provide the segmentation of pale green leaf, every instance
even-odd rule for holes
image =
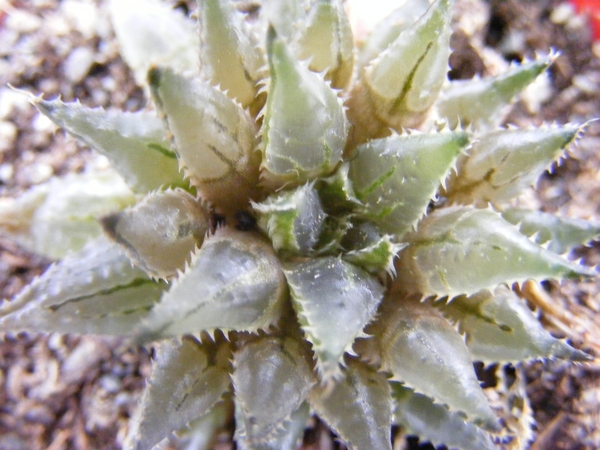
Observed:
[[[343,255],[343,259],[356,265],[372,273],[377,273],[384,270],[391,274],[395,274],[394,264],[394,260],[397,254],[406,245],[394,243],[389,235],[383,235],[380,239],[369,245],[359,249],[349,251]]]
[[[257,234],[221,228],[214,236],[206,239],[203,245],[193,256],[189,267],[181,274],[151,313],[140,331],[141,340],[154,339],[216,329],[247,331],[252,331],[268,327],[279,319],[282,303],[287,293],[284,277],[271,245]]]
[[[516,294],[505,286],[501,286],[493,292],[483,291],[469,297],[461,296],[440,307],[441,313],[459,323],[460,331],[466,334],[466,341],[473,359],[489,362],[516,362],[538,358],[557,358],[577,360],[590,360],[590,356],[569,346],[566,342],[555,338],[544,329],[522,299],[518,298]]]
[[[340,435],[341,439],[348,443],[355,449],[366,449],[391,450],[392,403],[389,384],[384,376],[362,362],[354,360],[349,360],[342,378],[330,385],[318,385],[313,388],[309,398],[311,405],[323,420]]]
[[[419,292],[424,295],[453,296],[463,294],[470,295],[484,289],[493,289],[501,283],[523,282],[528,279],[534,280],[576,278],[596,275],[593,270],[569,261],[539,246],[520,233],[517,227],[505,221],[499,214],[487,209],[476,209],[468,207],[452,207],[438,210],[428,215],[419,225],[417,231],[404,237],[408,245],[401,253],[396,265],[398,277],[396,282],[400,289],[410,292]]]
[[[70,254],[61,261],[51,266],[43,275],[36,279],[11,301],[5,301],[0,309],[0,327],[5,331],[51,332],[89,334],[126,335],[147,316],[148,312],[159,299],[166,287],[164,283],[156,282],[150,279],[143,270],[133,267],[128,259],[117,246],[100,238],[91,242],[78,252]]]
[[[335,257],[323,257],[288,264],[285,269],[285,275],[291,290],[294,307],[298,313],[300,322],[308,340],[313,344],[313,349],[317,357],[317,369],[325,379],[339,375],[344,352],[351,350],[351,346],[355,339],[363,334],[362,330],[373,317],[384,294],[384,289],[375,277],[352,264]]]
[[[306,15],[309,5],[309,0],[264,0],[262,3],[264,18],[270,25],[274,27],[278,35],[285,39],[289,43],[302,27],[305,26]]]

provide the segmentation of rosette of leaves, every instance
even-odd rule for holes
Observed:
[[[390,431],[393,423],[430,441],[465,449],[491,448],[500,426],[476,378],[472,361],[507,362],[553,358],[585,361],[591,357],[547,333],[512,287],[514,283],[595,276],[596,272],[564,257],[565,252],[600,235],[598,224],[512,208],[513,202],[580,136],[583,126],[554,124],[525,129],[500,127],[506,110],[515,97],[553,62],[555,53],[518,63],[496,77],[463,81],[447,81],[453,0],[409,1],[381,24],[356,54],[349,22],[340,0],[266,1],[249,11],[229,0],[198,0],[197,23],[157,1],[112,2],[113,23],[125,57],[139,80],[146,80],[157,112],[122,113],[34,97],[30,101],[54,122],[110,159],[114,170],[54,180],[2,205],[0,220],[3,231],[28,248],[59,260],[0,310],[1,330],[119,335],[129,337],[132,344],[157,342],[153,370],[126,445],[136,449],[151,448],[174,431],[188,432],[199,447],[207,446],[233,413],[239,449],[294,449],[311,412],[319,415],[351,448],[391,449]]]

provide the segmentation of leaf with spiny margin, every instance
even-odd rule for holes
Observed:
[[[349,174],[357,197],[365,206],[364,215],[375,222],[386,232],[400,237],[413,228],[425,213],[431,199],[435,196],[440,184],[453,166],[457,157],[469,143],[467,133],[460,131],[445,131],[425,134],[416,132],[371,141],[358,147],[358,156],[351,161]]]
[[[121,48],[121,54],[134,73],[138,85],[146,85],[148,69],[155,65],[163,65],[171,67],[180,72],[198,72],[197,33],[193,21],[186,17],[178,10],[159,0],[110,0],[109,7],[112,24]]]
[[[0,328],[5,331],[55,332],[66,333],[120,335],[126,335],[148,315],[148,311],[155,305],[166,288],[165,283],[152,281],[143,270],[133,267],[128,259],[121,251],[118,245],[108,242],[104,236],[90,242],[79,252],[70,254],[59,262],[53,265],[42,275],[36,279],[11,301],[5,301],[0,309]]]
[[[394,420],[395,424],[402,426],[408,434],[414,434],[420,436],[421,440],[429,441],[435,446],[444,444],[452,448],[457,448],[463,450],[492,450],[496,449],[490,435],[471,423],[467,422],[459,415],[448,410],[447,406],[434,403],[429,397],[416,393],[411,389],[404,387],[399,383],[392,382],[392,396],[395,405]]]
[[[491,210],[466,207],[450,207],[434,211],[421,221],[416,232],[406,235],[404,241],[409,244],[401,252],[396,264],[398,288],[410,292],[418,292],[426,296],[433,295],[442,296],[471,295],[483,289],[493,289],[502,283],[510,284],[531,279],[536,280],[574,278],[597,275],[593,270],[569,261],[539,246],[520,233],[517,227],[504,220],[499,214]]]
[[[158,345],[150,377],[139,408],[130,429],[128,448],[136,450],[144,450],[150,448],[174,431],[182,428],[192,421],[208,413],[230,387],[230,370],[228,359],[231,354],[228,342],[214,342],[202,343],[191,337],[184,337],[183,339],[163,342]]]
[[[349,359],[340,379],[329,384],[320,384],[314,387],[309,396],[310,403],[320,417],[346,442],[356,449],[365,449],[392,450],[390,430],[392,420],[392,402],[389,384],[385,376],[364,363],[353,359]]]
[[[167,186],[178,186],[186,188],[188,184],[179,172],[176,155],[170,148],[170,144],[166,139],[166,131],[161,120],[152,113],[142,111],[133,113],[118,111],[107,111],[101,108],[88,108],[77,102],[64,103],[59,100],[45,101],[40,98],[36,98],[31,101],[40,111],[58,125],[109,159],[114,167],[134,191],[144,193]]]
[[[436,105],[439,116],[447,119],[452,127],[459,125],[465,126],[472,124],[493,129],[501,123],[504,117],[504,112],[514,97],[520,93],[524,88],[535,80],[558,57],[556,53],[552,52],[544,58],[540,56],[531,61],[525,61],[521,64],[512,66],[507,72],[493,77],[470,80],[456,80],[451,82],[441,93]]]
[[[102,235],[102,229],[98,220],[102,216],[121,210],[135,202],[135,197],[123,180],[111,167],[103,170],[92,169],[79,174],[69,174],[62,178],[53,177],[48,182],[35,186],[14,199],[3,198],[0,204],[0,222],[1,232],[31,251],[55,259],[62,258],[72,251],[79,251],[90,240]]]
[[[405,128],[416,128],[421,124],[438,96],[446,77],[450,52],[451,19],[454,0],[437,0],[415,24],[399,34],[395,41],[388,45],[386,49],[365,68],[361,82],[356,84],[348,103],[349,109],[348,113],[350,121],[357,126],[358,142],[363,142],[367,139],[388,136],[390,127],[398,132]]]
[[[330,174],[341,160],[347,137],[348,125],[341,100],[321,75],[310,71],[305,63],[298,62],[292,54],[283,39],[275,34],[274,29],[270,27],[267,42],[271,78],[268,88],[268,95],[261,132],[262,139],[261,148],[263,154],[262,169],[263,183],[267,186],[276,188],[288,183],[301,184],[313,178]]]
[[[313,71],[326,73],[325,78],[331,81],[331,87],[335,89],[342,89],[348,84],[352,75],[354,62],[354,44],[351,27],[341,0],[316,0],[311,6],[308,16],[296,42],[298,58],[302,60],[309,60],[309,68]]]
[[[200,36],[200,73],[202,77],[213,85],[218,86],[230,97],[236,100],[245,108],[249,107],[254,101],[257,93],[257,82],[266,76],[261,70],[267,61],[255,37],[245,25],[241,15],[235,8],[232,2],[228,0],[200,0],[198,4],[198,13]]]
[[[263,448],[259,445],[277,439],[281,431],[280,428],[303,403],[316,380],[310,364],[310,354],[304,343],[289,337],[260,337],[246,343],[234,353],[233,360],[234,369],[232,377],[236,397],[240,407],[237,415],[240,422],[236,435],[250,448]]]
[[[503,218],[509,222],[519,227],[520,232],[529,237],[535,235],[534,241],[539,244],[549,243],[547,249],[558,254],[563,254],[568,251],[577,246],[582,245],[593,239],[597,239],[600,235],[600,223],[585,220],[560,217],[540,211],[529,210],[514,208],[509,208],[501,212]]]
[[[253,208],[260,213],[258,224],[269,236],[275,250],[287,253],[305,255],[314,250],[319,241],[320,234],[326,217],[317,192],[314,187],[314,183],[309,183],[290,191],[286,191],[270,196],[262,203],[258,204],[254,203]]]
[[[117,242],[134,263],[145,270],[151,277],[170,278],[176,275],[178,271],[182,271],[196,247],[201,245],[209,227],[208,219],[206,214],[194,197],[182,190],[169,190],[151,193],[131,208],[105,217],[101,220],[104,230],[113,241]]]
[[[541,175],[550,165],[581,132],[581,127],[577,125],[565,125],[561,126],[547,126],[529,129],[518,129],[512,128],[499,130],[483,135],[478,135],[477,140],[467,154],[461,156],[458,161],[456,174],[449,178],[445,195],[453,203],[482,205],[504,203],[519,195],[527,188],[533,185]]]
[[[287,291],[286,283],[277,258],[270,244],[257,234],[222,228],[212,236],[206,239],[203,245],[192,257],[192,261],[187,269],[181,274],[148,317],[139,331],[141,341],[216,329],[244,331],[253,331],[266,328],[278,320]]]
[[[466,342],[473,359],[485,362],[515,362],[539,358],[557,358],[583,361],[591,359],[589,355],[573,348],[565,342],[555,338],[544,329],[523,300],[504,285],[496,289],[494,293],[483,291],[470,296],[458,296],[447,304],[439,306],[440,311],[447,317],[459,323],[460,331],[466,334]]]
[[[343,259],[356,265],[372,273],[377,273],[384,270],[391,274],[395,274],[394,263],[394,259],[400,250],[405,247],[405,244],[400,244],[394,243],[389,235],[383,235],[378,241],[370,245],[357,250],[353,250],[343,254]]]
[[[363,335],[362,330],[373,317],[384,294],[384,289],[375,277],[358,267],[337,257],[322,257],[287,264],[284,271],[291,290],[294,307],[298,314],[300,322],[308,340],[313,344],[313,349],[317,357],[317,369],[323,379],[340,376],[340,365],[343,361],[344,352],[350,350],[355,338]]]
[[[381,358],[382,369],[391,373],[393,381],[399,381],[437,401],[448,405],[451,410],[463,412],[470,421],[491,430],[496,430],[498,426],[497,421],[477,380],[469,353],[462,337],[440,313],[435,307],[427,303],[421,303],[418,297],[404,297],[392,291],[381,313],[381,319],[374,325],[373,333]]]
[[[178,74],[169,69],[154,68],[149,73],[150,85],[154,97],[159,107],[164,114],[169,129],[173,134],[180,163],[191,182],[198,190],[200,197],[224,213],[247,209],[250,199],[257,199],[260,194],[258,186],[258,169],[260,162],[260,154],[255,152],[256,142],[256,128],[254,122],[242,107],[222,92],[197,78],[189,78]]]
[[[358,206],[362,205],[356,196],[352,183],[349,177],[349,170],[350,166],[347,162],[343,162],[335,172],[330,177],[320,178],[317,182],[316,187],[319,193],[320,198],[326,213],[334,215],[345,215],[355,210]]]

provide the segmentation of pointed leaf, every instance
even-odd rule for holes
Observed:
[[[154,339],[216,329],[245,331],[253,331],[267,327],[278,320],[283,301],[287,293],[284,277],[271,245],[256,234],[225,229],[219,230],[215,235],[205,240],[203,246],[193,255],[191,264],[173,285],[151,313],[141,330],[141,340]]]
[[[395,296],[382,312],[375,339],[380,351],[382,368],[392,374],[392,380],[402,382],[439,402],[447,404],[452,410],[464,412],[471,421],[492,430],[497,428],[497,421],[477,380],[467,348],[462,338],[446,319],[431,305],[418,300]]]
[[[349,350],[355,338],[362,335],[362,330],[372,318],[384,294],[383,288],[375,278],[363,270],[336,257],[322,257],[286,265],[285,274],[292,293],[293,302],[303,329],[317,356],[317,368],[322,376],[326,378],[339,375],[344,352]]]
[[[118,245],[106,242],[102,237],[85,246],[81,251],[71,254],[61,261],[53,265],[41,276],[23,290],[14,300],[5,302],[0,309],[0,327],[5,331],[51,332],[93,334],[126,335],[147,315],[149,310],[158,300],[166,287],[164,283],[154,282],[140,269],[132,267],[129,259],[122,254]]]
[[[59,126],[63,128],[109,159],[114,167],[134,191],[144,193],[163,187],[172,186],[187,187],[187,183],[179,172],[175,153],[170,150],[170,145],[166,138],[166,132],[160,119],[147,112],[130,113],[118,111],[106,111],[101,108],[88,108],[76,103],[64,103],[59,100],[45,101],[38,98],[32,101],[37,108]]]
[[[293,37],[304,24],[309,4],[308,0],[264,0],[261,5],[264,10],[264,14],[266,21],[274,27],[278,35],[285,39],[287,42],[291,42]]]
[[[349,174],[357,197],[366,207],[365,215],[379,225],[385,232],[394,234],[399,237],[411,229],[425,213],[430,201],[434,196],[441,182],[446,176],[460,152],[468,145],[467,133],[457,131],[425,134],[415,133],[395,136],[371,141],[358,147],[358,156],[351,161]]]
[[[522,299],[518,298],[514,292],[503,286],[496,289],[494,295],[486,290],[469,297],[463,296],[455,298],[449,303],[440,307],[441,313],[459,323],[461,332],[466,333],[467,345],[473,358],[486,362],[515,362],[537,358],[557,358],[577,360],[590,360],[590,356],[569,346],[566,342],[557,339],[544,329]]]
[[[581,132],[581,127],[573,125],[543,127],[535,129],[507,129],[495,131],[479,137],[468,154],[459,159],[457,174],[449,179],[445,195],[453,202],[464,204],[476,204],[485,205],[506,202],[519,195],[527,188],[535,183],[540,176],[563,151]]]
[[[540,211],[532,211],[515,208],[510,208],[502,212],[502,217],[509,222],[519,227],[520,232],[529,237],[535,234],[535,243],[542,244],[549,242],[548,249],[558,254],[563,254],[574,247],[585,244],[592,239],[597,239],[600,235],[600,223],[583,220],[555,216],[551,214]]]
[[[312,178],[329,174],[341,160],[346,140],[348,126],[341,101],[321,75],[311,72],[305,64],[297,61],[281,37],[276,36],[271,27],[268,39],[269,64],[271,77],[263,124],[261,131],[263,158],[262,167],[266,185],[278,187],[290,182],[297,184],[305,182]]]
[[[302,343],[291,338],[264,337],[253,340],[234,353],[234,371],[232,377],[236,396],[241,408],[239,418],[243,422],[241,438],[252,449],[277,437],[281,423],[289,420],[293,412],[299,408],[304,401],[315,381],[307,352]]]
[[[435,447],[444,444],[452,448],[464,450],[493,450],[497,448],[488,434],[473,424],[466,422],[456,413],[450,412],[446,406],[435,403],[429,398],[403,386],[399,383],[392,383],[392,395],[395,405],[395,423],[403,427],[408,434],[414,434],[420,436],[421,440],[430,441]]]
[[[339,434],[342,439],[356,449],[366,449],[391,450],[391,435],[390,428],[392,420],[392,405],[389,385],[385,377],[364,363],[354,360],[349,360],[347,367],[343,373],[343,377],[332,385],[316,385],[310,395],[310,403],[320,417]]]
[[[190,337],[179,340],[163,342],[158,346],[152,372],[139,409],[133,421],[129,436],[129,448],[139,450],[150,448],[174,431],[182,428],[192,421],[206,414],[219,401],[230,385],[229,368],[226,362],[231,353],[226,343],[208,345],[203,344]]]
[[[393,243],[389,235],[384,235],[376,242],[360,249],[347,252],[343,255],[343,259],[356,265],[372,273],[377,273],[384,270],[391,274],[395,273],[394,264],[394,259],[399,251],[406,245]]]
[[[420,223],[417,231],[404,237],[408,245],[401,253],[396,265],[398,276],[396,283],[402,289],[409,292],[419,292],[424,295],[453,296],[464,294],[469,295],[483,289],[493,289],[500,283],[522,282],[528,279],[535,280],[573,278],[596,275],[594,271],[569,261],[537,245],[521,234],[516,227],[502,219],[500,215],[490,210],[477,209],[466,207],[453,207],[438,210],[430,214]]]
[[[182,271],[196,247],[201,245],[209,226],[207,216],[195,199],[183,190],[168,191],[151,193],[133,207],[121,212],[102,218],[102,226],[111,239],[117,242],[134,263],[144,269],[151,277],[168,278],[176,275],[177,271]]]
[[[334,173],[329,177],[319,179],[316,186],[319,192],[319,196],[323,204],[324,209],[328,214],[339,215],[348,214],[362,204],[356,197],[352,182],[349,177],[349,164],[344,161]]]
[[[1,231],[29,250],[54,259],[62,258],[71,251],[79,251],[89,240],[102,235],[102,229],[98,220],[101,216],[121,210],[135,202],[134,195],[116,172],[109,168],[104,170],[89,170],[80,174],[70,174],[62,178],[52,178],[46,183],[36,186],[14,199],[3,198],[0,204],[0,223]]]

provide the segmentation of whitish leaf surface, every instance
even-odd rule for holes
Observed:
[[[261,132],[263,157],[262,165],[264,180],[267,185],[280,186],[288,182],[303,183],[312,178],[329,174],[341,160],[346,140],[348,126],[341,101],[321,75],[311,72],[305,64],[297,61],[281,37],[276,36],[272,27],[269,32],[268,43],[269,67],[271,76]]]
[[[228,345],[211,343],[210,347],[191,338],[162,342],[157,348],[151,376],[148,381],[139,409],[130,430],[129,441],[129,448],[139,450],[149,449],[173,431],[180,429],[192,421],[208,413],[230,387],[230,380],[227,359],[230,355]]]
[[[548,56],[538,58],[532,61],[526,61],[519,65],[512,66],[507,72],[494,77],[471,80],[461,80],[453,81],[443,90],[437,103],[438,114],[448,120],[451,126],[455,126],[460,123],[465,126],[473,123],[479,125],[488,126],[492,128],[499,125],[504,117],[503,112],[517,94],[538,77],[554,60],[558,55],[551,52]]]
[[[290,42],[296,33],[305,25],[306,15],[309,5],[309,0],[264,0],[261,6],[264,10],[264,19],[275,28],[277,34],[284,38],[286,42]]]
[[[384,376],[360,361],[350,360],[343,373],[343,377],[331,385],[323,384],[315,386],[310,395],[310,403],[320,417],[339,434],[341,438],[355,449],[371,449],[392,450],[390,428],[392,421],[392,404],[389,384]]]
[[[283,274],[270,244],[256,234],[226,229],[221,229],[213,236],[205,240],[204,245],[193,255],[191,264],[172,286],[152,312],[141,331],[142,339],[153,339],[215,329],[251,331],[266,327],[278,320],[283,300],[287,292]]]
[[[249,107],[255,98],[257,89],[256,83],[262,78],[261,68],[265,65],[266,61],[258,42],[253,34],[248,30],[243,21],[242,16],[235,8],[233,2],[226,0],[200,0],[198,14],[200,34],[200,72],[202,77],[214,85],[218,85],[227,95],[241,103],[243,107]]]
[[[408,135],[397,135],[387,138],[374,140],[358,147],[358,156],[351,161],[349,174],[357,197],[366,207],[365,215],[381,226],[384,231],[401,237],[404,233],[412,229],[424,214],[430,201],[435,195],[440,184],[446,176],[460,152],[468,145],[467,133],[457,131],[425,134],[415,133]]]
[[[381,323],[377,325],[377,331],[375,339],[380,351],[382,368],[392,374],[392,380],[401,382],[439,402],[446,404],[454,411],[465,413],[470,421],[492,430],[497,428],[497,421],[477,380],[469,354],[463,339],[445,318],[431,305],[418,300],[395,296],[382,313]]]
[[[308,340],[313,343],[313,349],[317,357],[317,368],[324,379],[339,375],[344,352],[349,350],[355,338],[362,335],[362,330],[373,317],[384,294],[384,290],[375,277],[352,264],[335,257],[325,257],[287,264],[285,274],[291,290],[294,306],[299,316],[300,322]]]
[[[201,245],[209,227],[206,214],[195,199],[183,190],[156,192],[150,194],[132,208],[103,218],[102,223],[105,231],[114,241],[118,243],[134,263],[142,268],[152,277],[167,278],[176,275],[177,271],[182,271],[196,247]]]
[[[225,399],[220,401],[213,406],[206,414],[186,425],[185,429],[175,433],[182,439],[185,444],[184,448],[187,450],[211,450],[215,447],[213,445],[219,433],[226,429],[231,419],[233,407],[233,402],[225,395]],[[158,446],[162,445],[159,442]]]
[[[573,124],[563,126],[547,126],[535,129],[516,129],[512,128],[495,131],[485,135],[480,135],[468,153],[459,158],[457,174],[449,179],[446,194],[450,201],[463,204],[478,204],[482,205],[506,202],[519,195],[527,188],[533,185],[540,176],[563,151],[581,132],[581,127]]]
[[[62,258],[71,251],[78,251],[91,239],[102,235],[102,229],[98,220],[102,216],[121,210],[135,202],[135,197],[119,175],[111,169],[89,170],[80,174],[70,174],[62,178],[53,178],[46,183],[34,187],[14,199],[4,198],[0,201],[0,225],[2,232],[26,248],[36,253],[55,259]]]
[[[122,253],[117,244],[108,243],[103,237],[91,242],[78,252],[69,255],[51,267],[11,301],[5,301],[0,309],[0,327],[5,331],[18,331],[126,335],[147,315],[150,308],[158,301],[166,286],[162,283],[154,282],[140,269],[133,267],[127,257]]]
[[[150,73],[150,82],[153,94],[160,108],[165,115],[168,126],[174,137],[177,153],[186,175],[197,189],[202,199],[217,207],[222,208],[224,213],[248,208],[250,198],[256,199],[258,195],[258,177],[259,153],[254,151],[256,144],[255,140],[256,128],[249,115],[237,103],[222,92],[197,78],[190,78],[177,74],[169,69],[153,69]]]
[[[486,362],[515,362],[537,358],[558,358],[578,360],[590,360],[588,355],[571,347],[565,342],[557,339],[544,329],[523,300],[507,287],[501,286],[493,294],[488,291],[484,291],[469,297],[463,296],[455,298],[449,303],[439,307],[443,314],[459,323],[461,332],[466,334],[467,345],[473,358]]]
[[[112,23],[121,48],[121,54],[134,73],[138,84],[145,85],[149,68],[155,65],[169,66],[178,71],[189,71],[198,72],[197,33],[193,21],[184,16],[181,12],[167,4],[158,0],[110,0],[110,10]]]
[[[323,227],[326,216],[321,204],[318,193],[314,188],[314,183],[310,183],[296,189],[271,196],[264,202],[260,204],[253,204],[253,208],[260,213],[259,225],[268,233],[275,250],[297,254],[306,254],[315,249],[319,241],[320,233]]]
[[[403,386],[399,383],[392,383],[392,395],[395,406],[395,411],[394,415],[395,423],[403,427],[407,434],[419,435],[422,440],[430,441],[434,446],[445,444],[451,448],[457,448],[463,450],[492,450],[497,449],[488,434],[473,424],[467,422],[459,415],[448,410],[446,406],[435,403],[429,398]]]
[[[309,68],[313,71],[326,73],[325,79],[330,80],[332,88],[343,89],[348,83],[352,75],[354,56],[352,31],[341,0],[316,0],[312,5],[307,18],[306,23],[297,42],[298,56],[300,60],[309,60]]]
[[[132,113],[117,111],[107,111],[101,108],[89,108],[77,103],[64,103],[59,100],[49,101],[34,99],[33,104],[54,122],[108,158],[114,167],[134,191],[145,193],[165,186],[179,186],[186,187],[187,183],[179,172],[176,156],[166,138],[166,132],[162,123],[153,113],[143,112]]]
[[[396,282],[400,289],[425,295],[452,296],[463,294],[469,295],[484,289],[493,289],[501,283],[523,282],[528,279],[540,280],[549,279],[578,278],[584,276],[595,276],[595,271],[569,261],[539,246],[520,233],[516,227],[502,219],[500,215],[490,210],[477,209],[466,207],[453,207],[435,211],[420,222],[417,232],[404,236],[408,245],[401,253],[396,265],[398,278]]]
[[[585,244],[591,240],[600,237],[600,223],[577,219],[558,217],[552,214],[537,211],[514,208],[510,208],[502,212],[502,217],[506,220],[513,224],[518,225],[519,229],[524,235],[529,236],[535,235],[535,242],[539,244],[549,243],[547,249],[559,254],[563,254],[574,247]]]
[[[263,448],[259,446],[276,439],[281,427],[303,403],[315,381],[307,352],[302,343],[291,338],[263,337],[251,341],[235,352],[233,360],[234,370],[232,377],[236,396],[241,408],[237,417],[244,423],[238,433],[242,430],[241,438],[251,448]]]

